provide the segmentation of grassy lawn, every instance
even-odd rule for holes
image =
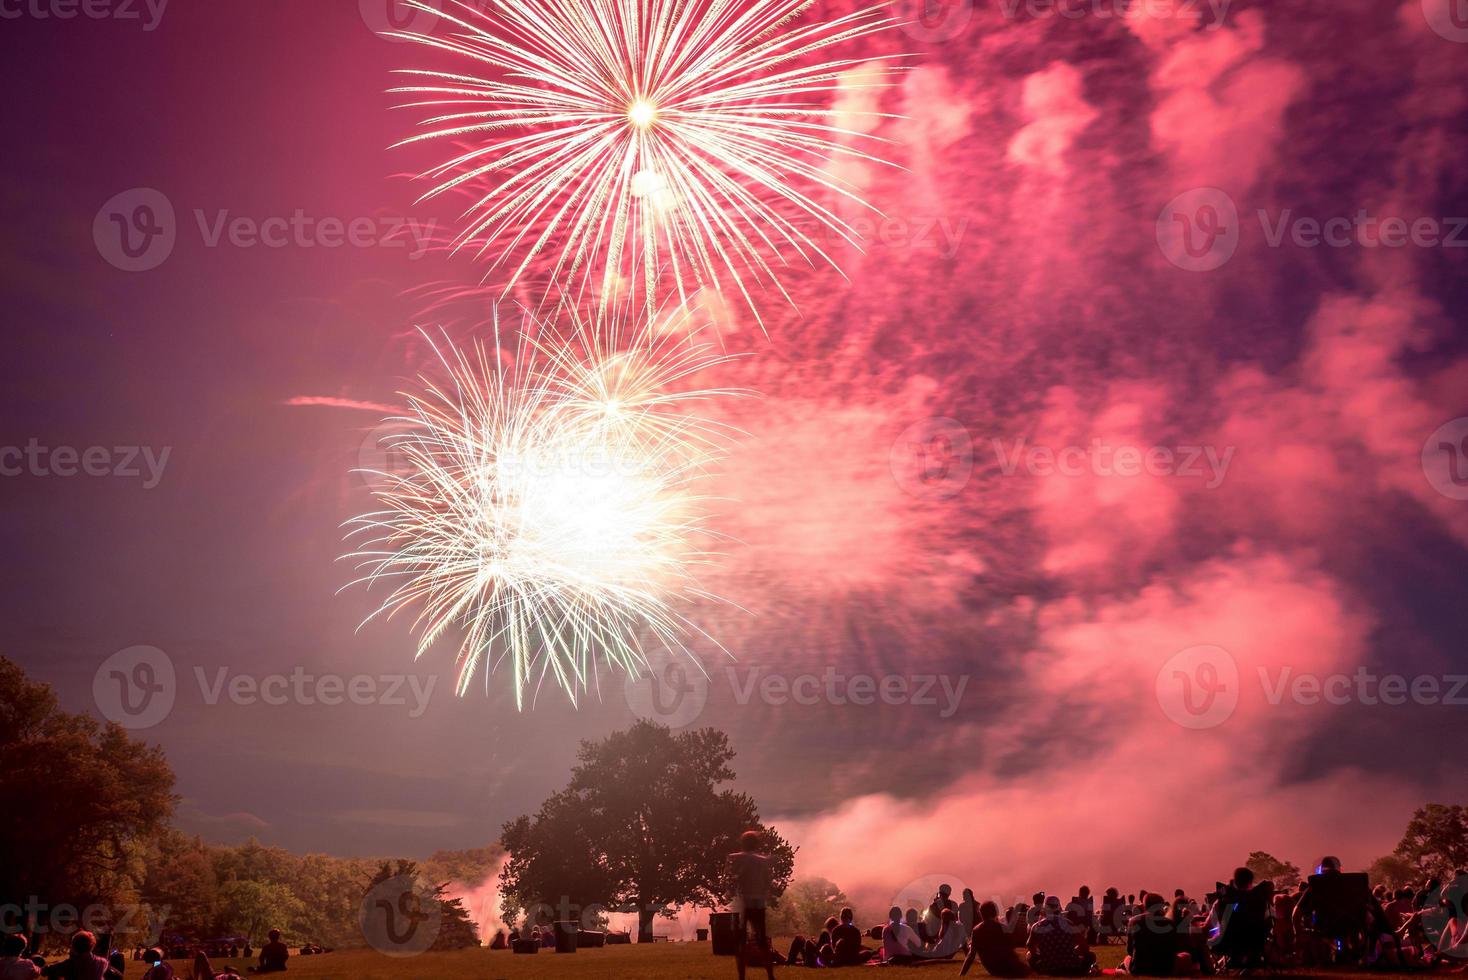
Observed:
[[[392,959],[370,950],[346,950],[318,956],[292,956],[287,979],[316,978],[335,980],[537,980],[541,978],[564,978],[654,980],[728,980],[736,976],[733,958],[712,956],[707,943],[658,943],[582,950],[572,955],[557,955],[545,949],[533,956],[517,956],[507,952],[476,949]],[[881,976],[956,976],[962,959],[910,968],[882,968]],[[1323,975],[1335,978],[1358,977],[1380,980],[1405,979],[1405,975],[1355,971],[1329,971]],[[1122,956],[1122,947],[1104,946],[1096,949],[1103,967],[1114,967]],[[216,970],[230,964],[245,976],[245,960],[220,960],[214,963]],[[1301,970],[1278,974],[1296,980],[1322,975]],[[804,967],[777,969],[777,975],[804,974]],[[187,976],[188,964],[180,961],[173,964],[178,973]],[[969,976],[985,976],[981,967],[976,966]],[[869,975],[854,967],[848,973],[861,976]],[[136,971],[136,964],[129,964],[131,974]],[[764,973],[751,971],[751,979]]]

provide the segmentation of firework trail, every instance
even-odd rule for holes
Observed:
[[[469,192],[464,227],[454,246],[494,255],[491,268],[508,268],[506,292],[525,276],[542,252],[550,258],[549,279],[580,300],[588,287],[603,298],[640,285],[651,309],[664,283],[682,300],[703,288],[736,290],[759,318],[749,289],[765,282],[788,298],[774,271],[791,258],[834,263],[822,244],[860,243],[852,227],[814,194],[867,207],[850,184],[827,171],[833,156],[882,162],[860,147],[877,138],[843,126],[825,103],[838,88],[886,86],[892,68],[855,71],[860,59],[828,57],[831,47],[880,32],[896,23],[878,5],[833,20],[791,27],[814,0],[588,0],[548,3],[508,0],[483,11],[457,0],[407,2],[441,19],[435,32],[394,34],[471,61],[464,71],[408,70],[415,83],[393,90],[413,98],[405,107],[427,110],[420,132],[402,142],[452,141],[453,156],[422,174],[433,186],[424,196]]]
[[[387,584],[392,591],[368,619],[415,607],[419,655],[452,628],[461,632],[457,689],[461,695],[481,665],[488,675],[507,661],[520,708],[526,689],[550,679],[575,701],[581,692],[595,686],[599,664],[636,672],[652,650],[686,656],[688,640],[703,635],[682,612],[690,603],[712,599],[695,581],[694,570],[715,558],[706,526],[708,500],[698,489],[730,433],[697,413],[699,402],[734,392],[692,387],[693,375],[725,359],[687,327],[682,309],[662,315],[663,328],[632,319],[595,323],[573,315],[568,339],[560,339],[527,314],[513,349],[501,347],[497,320],[493,349],[458,350],[446,341],[434,345],[447,380],[401,394],[409,407],[387,449],[402,463],[371,474],[380,508],[347,523],[361,577],[351,584]]]

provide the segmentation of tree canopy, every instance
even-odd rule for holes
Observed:
[[[0,656],[0,790],[9,803],[0,816],[0,901],[26,908],[28,900],[38,899],[41,905],[117,906],[136,898],[140,850],[167,825],[178,797],[173,794],[174,775],[161,749],[133,739],[122,726],[63,711],[50,686],[29,680],[18,665]]]
[[[1457,872],[1468,868],[1468,809],[1461,805],[1449,805],[1430,803],[1415,811],[1394,853],[1411,862],[1427,874],[1446,880],[1451,879]]]
[[[722,786],[736,778],[730,764],[735,754],[724,734],[710,728],[678,733],[644,720],[601,741],[582,742],[568,787],[546,800],[534,816],[523,816],[504,825],[502,842],[511,855],[501,876],[506,921],[539,911],[547,918],[584,918],[590,910],[637,911],[640,942],[650,938],[654,915],[671,915],[679,905],[716,906],[725,899],[725,862],[743,832],[754,828],[763,836],[762,849],[774,858],[774,894],[782,893],[793,871],[794,847],[761,822],[753,798]]]
[[[1271,880],[1277,888],[1288,888],[1298,884],[1301,879],[1301,869],[1291,862],[1283,861],[1264,851],[1251,851],[1244,865],[1255,874],[1256,880]]]

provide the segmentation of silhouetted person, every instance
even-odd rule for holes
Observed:
[[[251,968],[252,972],[261,973],[284,972],[287,968],[287,962],[289,958],[289,949],[281,940],[281,933],[279,929],[271,929],[267,937],[268,941],[260,950],[258,966]]]
[[[737,910],[741,913],[742,935],[736,954],[737,975],[743,980],[746,970],[746,938],[752,934],[770,980],[774,977],[773,960],[766,930],[766,913],[771,887],[771,858],[759,852],[760,835],[757,831],[749,830],[742,834],[740,840],[741,850],[730,855],[727,860],[728,871]]]
[[[917,932],[904,918],[900,906],[892,906],[889,911],[889,920],[882,932],[882,956],[885,963],[910,963],[921,949],[921,939]],[[909,910],[910,914],[915,918],[915,910]]]
[[[1017,954],[1012,938],[1001,923],[997,902],[987,901],[980,905],[978,912],[978,921],[970,933],[969,953],[962,966],[960,975],[966,975],[977,959],[990,976],[1013,979],[1027,976],[1030,970]]]
[[[107,960],[94,955],[95,937],[90,931],[80,930],[72,936],[69,958],[46,967],[40,972],[46,977],[61,980],[103,980],[108,967]]]
[[[24,955],[28,945],[28,937],[22,933],[0,935],[0,980],[33,980],[40,975],[40,969]]]

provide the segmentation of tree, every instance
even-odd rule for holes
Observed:
[[[1378,858],[1369,866],[1368,873],[1372,885],[1384,885],[1391,890],[1407,887],[1417,882],[1422,877],[1419,868],[1410,861],[1394,854]]]
[[[820,932],[828,918],[839,915],[841,909],[850,905],[850,901],[841,889],[829,880],[821,877],[794,879],[771,911],[768,928],[771,935],[814,935]]]
[[[423,896],[424,900],[437,903],[439,910],[437,931],[427,950],[432,951],[454,950],[479,945],[477,930],[461,899],[446,899],[446,883],[434,884],[423,876],[415,862],[398,859],[396,866],[384,860],[361,893],[364,899],[374,888],[396,877],[412,881],[411,894]]]
[[[264,937],[271,928],[280,928],[290,936],[292,923],[304,912],[304,905],[284,884],[247,880],[236,880],[224,884],[220,890],[221,915],[230,932],[238,931],[253,943]]]
[[[176,829],[169,828],[160,834],[150,848],[142,891],[143,898],[160,917],[158,925],[171,931],[198,933],[212,931],[218,914],[219,890],[210,848],[199,837],[191,838]]]
[[[1277,888],[1289,888],[1299,883],[1301,876],[1300,868],[1292,863],[1279,860],[1267,852],[1254,851],[1249,854],[1244,866],[1254,873],[1256,880],[1271,880]]]
[[[1468,807],[1431,803],[1415,811],[1394,853],[1418,867],[1425,874],[1445,880],[1453,878],[1457,871],[1468,868]]]
[[[645,720],[600,742],[582,742],[568,788],[546,800],[534,817],[524,816],[505,824],[501,842],[511,854],[501,877],[507,922],[517,918],[520,911],[548,905],[562,918],[598,905],[614,911],[637,911],[639,942],[650,940],[654,915],[670,916],[679,905],[715,906],[724,898],[725,861],[743,831],[755,829],[763,835],[763,849],[774,858],[774,895],[782,893],[793,871],[794,849],[773,830],[762,825],[752,798],[719,786],[736,778],[729,764],[735,755],[724,734],[710,728],[676,734],[666,727]]]
[[[137,741],[115,723],[102,724],[89,716],[62,711],[50,686],[28,680],[18,665],[0,656],[0,795],[13,804],[0,809],[0,903],[15,903],[24,909],[32,898],[45,907],[111,905],[134,899],[146,846],[167,823],[177,799],[173,794],[174,775],[160,749]]]

